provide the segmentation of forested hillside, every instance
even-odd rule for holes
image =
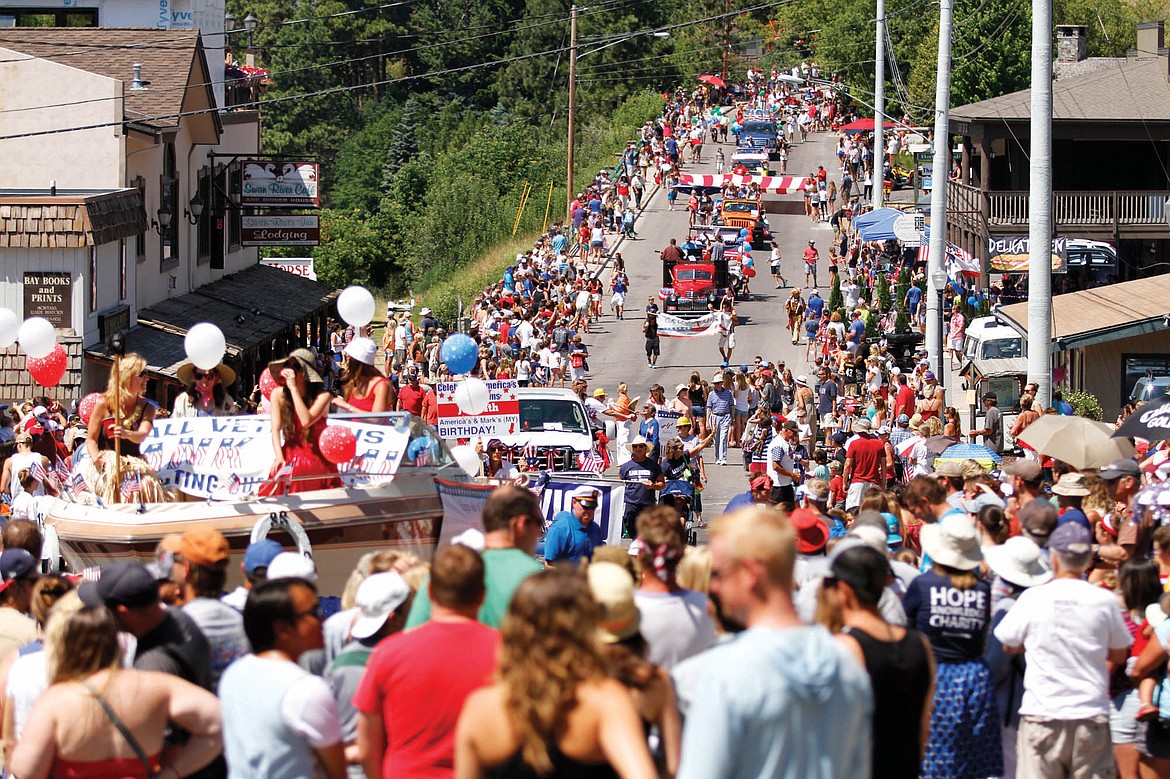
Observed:
[[[265,151],[319,157],[323,163],[323,245],[314,250],[319,275],[331,284],[363,283],[395,295],[432,286],[511,238],[523,189],[532,191],[516,235],[529,236],[542,226],[552,184],[550,219],[557,219],[564,207],[570,6],[562,0],[402,0],[366,5],[356,0],[229,0],[229,11],[241,20],[249,11],[260,20],[252,40],[258,64],[272,74],[262,123]],[[579,5],[577,175],[582,181],[610,162],[638,125],[657,114],[663,93],[706,72],[719,72],[729,42],[731,78],[740,78],[749,63],[768,69],[817,60],[823,73],[841,73],[866,113],[871,101],[874,45],[873,4],[854,0],[755,2],[742,0],[599,0]],[[956,105],[1026,87],[1029,79],[1030,9],[1016,0],[960,0],[956,4],[952,103]],[[920,122],[932,118],[938,10],[931,0],[887,0],[891,59],[889,74],[890,115],[906,112]],[[1135,21],[1167,14],[1154,0],[1055,0],[1057,23],[1089,24],[1090,56],[1117,56],[1133,45]],[[233,42],[242,49],[247,37],[238,32]]]

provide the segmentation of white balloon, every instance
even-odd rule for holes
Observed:
[[[38,358],[43,358],[52,352],[57,343],[56,330],[50,322],[43,318],[34,317],[26,320],[20,326],[18,330],[18,338],[22,349],[29,357]]]
[[[454,398],[458,408],[463,413],[469,415],[477,415],[486,410],[491,400],[489,388],[483,381],[475,378],[467,378],[459,384],[454,393]]]
[[[226,350],[226,339],[220,328],[211,323],[203,322],[196,325],[189,329],[184,341],[186,355],[196,367],[202,370],[210,370],[216,367],[222,360]]]
[[[359,286],[350,286],[341,292],[337,300],[338,311],[343,320],[354,327],[361,327],[368,324],[373,318],[376,304],[373,296],[366,288]]]
[[[6,308],[0,308],[0,348],[5,348],[12,345],[17,341],[21,322],[19,316],[14,312]]]

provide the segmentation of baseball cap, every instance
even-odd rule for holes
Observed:
[[[953,460],[946,460],[936,463],[934,471],[934,476],[955,478],[962,477],[962,466],[960,462]]]
[[[376,358],[377,348],[372,339],[362,337],[355,338],[343,348],[343,353],[363,364],[373,366]]]
[[[1007,473],[1022,479],[1027,482],[1036,482],[1040,480],[1042,476],[1042,471],[1038,462],[1020,458],[1004,468]]]
[[[589,565],[587,572],[588,583],[594,599],[601,607],[602,615],[598,622],[597,634],[600,642],[610,644],[617,643],[636,634],[640,623],[640,614],[634,596],[634,580],[628,571],[616,563],[601,561]]]
[[[806,509],[796,509],[789,514],[789,518],[796,532],[796,544],[797,552],[804,554],[811,554],[823,550],[829,538],[829,529],[827,523],[814,513]]]
[[[219,531],[208,528],[189,530],[182,535],[179,546],[179,552],[187,562],[201,568],[212,568],[227,561],[230,555],[230,549],[226,537]]]
[[[267,538],[249,544],[244,554],[244,569],[246,574],[253,575],[257,569],[262,567],[267,568],[275,557],[283,552],[283,548],[280,543],[272,539]]]
[[[1068,522],[1061,525],[1054,530],[1049,538],[1048,545],[1049,549],[1063,553],[1079,555],[1087,554],[1091,549],[1091,534],[1089,530],[1078,522]]]
[[[0,593],[12,582],[27,578],[37,573],[37,562],[31,553],[21,548],[6,549],[0,556]]]
[[[590,486],[582,486],[573,491],[571,500],[579,502],[586,508],[595,508],[598,504],[598,490]]]
[[[411,589],[397,572],[385,572],[371,575],[362,582],[356,593],[355,605],[360,614],[350,630],[352,636],[357,639],[365,639],[373,635],[384,625],[386,621],[410,596]]]
[[[267,576],[268,581],[285,578],[301,578],[313,583],[317,582],[317,573],[315,565],[312,559],[298,552],[282,552],[273,558],[268,567]]]
[[[903,413],[898,416],[897,421],[897,425],[902,426],[906,426],[910,423],[910,418],[907,414]]]
[[[131,561],[122,561],[113,564],[104,570],[97,582],[83,582],[78,589],[79,598],[88,606],[104,605],[109,607],[122,606],[133,608],[151,605],[157,602],[159,597],[156,578],[144,565]]]
[[[924,380],[933,380],[936,378],[934,373],[930,370],[926,370],[923,376]]]
[[[38,417],[43,416],[48,413],[47,408],[43,405],[38,405],[33,408],[32,415]]]
[[[1106,480],[1111,480],[1127,476],[1138,478],[1141,472],[1140,468],[1136,461],[1126,458],[1122,458],[1114,461],[1102,467],[1098,472],[1099,478]]]
[[[1022,531],[1034,540],[1047,540],[1057,526],[1057,511],[1048,501],[1041,498],[1035,498],[1024,505],[1019,511],[1019,523]]]

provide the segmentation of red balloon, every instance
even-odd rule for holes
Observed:
[[[83,397],[79,404],[78,412],[84,424],[88,427],[90,422],[90,418],[97,403],[102,397],[102,393],[94,392]]]
[[[27,370],[36,382],[45,387],[54,387],[60,382],[67,368],[68,356],[63,346],[58,343],[50,354],[41,358],[26,357]]]
[[[264,399],[269,399],[273,390],[278,386],[269,369],[267,368],[260,374],[259,383]]]
[[[318,446],[325,459],[331,463],[337,465],[351,461],[356,455],[356,437],[350,428],[340,425],[328,425],[320,436]]]

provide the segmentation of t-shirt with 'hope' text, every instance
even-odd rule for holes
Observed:
[[[909,625],[915,627],[929,638],[937,660],[941,662],[964,662],[978,658],[983,654],[986,635],[990,618],[990,583],[981,579],[970,589],[961,589],[953,586],[948,578],[931,570],[912,580],[902,601]]]

